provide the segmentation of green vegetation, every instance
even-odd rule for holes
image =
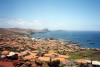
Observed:
[[[83,57],[77,55],[73,53],[69,53],[69,57],[70,55],[72,59],[79,59]]]
[[[94,51],[92,50],[87,50],[89,51],[84,51],[83,53],[84,55],[83,56],[87,57],[91,57],[93,55]]]
[[[85,50],[87,51],[83,51],[72,53],[68,53],[69,56],[71,56],[71,58],[76,59],[85,58],[89,58],[90,59],[95,57],[94,54],[94,52],[97,52],[93,50]]]

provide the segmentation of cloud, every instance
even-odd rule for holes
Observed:
[[[38,20],[33,20],[33,22],[41,22]]]
[[[58,21],[59,22],[47,21],[43,21],[35,19],[33,20],[29,20],[19,19],[5,18],[0,18],[0,28],[17,28],[15,27],[19,28],[23,28],[36,29],[42,29],[47,28],[51,30],[56,30],[60,29],[65,30],[99,30],[100,24],[100,23],[96,24],[94,23],[88,24],[90,23],[79,23],[67,22],[69,21],[64,22]]]
[[[37,20],[30,20],[18,19],[4,18],[0,18],[0,27],[5,28],[16,28],[14,27],[23,28],[27,28],[38,29],[42,29],[47,28],[55,30],[53,29],[59,29],[63,27],[64,25],[64,23],[61,23],[49,22]]]
[[[14,27],[23,28],[30,28],[37,29],[41,29],[46,28],[51,26],[46,26],[50,24],[46,24],[46,22],[43,22],[39,20],[28,20],[18,19],[4,18],[0,18],[0,27],[3,28],[16,28]]]

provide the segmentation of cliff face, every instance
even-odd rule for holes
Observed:
[[[15,33],[28,34],[41,33],[48,32],[48,29],[38,30],[33,29],[29,29],[17,28],[0,28],[0,33],[2,34],[9,33],[13,34],[11,33]]]

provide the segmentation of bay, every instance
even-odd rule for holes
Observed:
[[[100,48],[100,31],[65,31],[59,30],[61,31],[51,31],[44,33],[40,33],[32,34],[32,37],[47,38],[51,37],[49,38],[53,37],[52,38],[64,39],[64,40],[73,42],[78,44],[79,46],[87,48]]]

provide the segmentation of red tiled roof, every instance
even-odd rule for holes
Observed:
[[[9,53],[9,51],[6,51],[6,50],[0,53],[3,55],[8,55]]]
[[[39,57],[38,59],[42,61],[50,61],[50,57]]]
[[[4,62],[0,61],[0,67],[14,67],[13,62]]]

